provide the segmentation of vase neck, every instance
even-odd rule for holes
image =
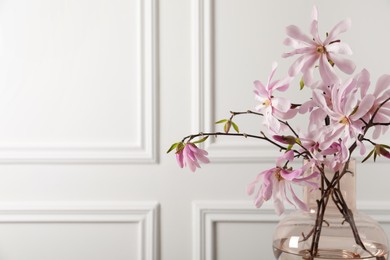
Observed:
[[[350,160],[348,167],[348,172],[340,179],[338,187],[339,188],[344,199],[350,210],[356,211],[356,167],[355,160]],[[321,198],[321,190],[314,190],[308,187],[304,187],[304,199],[310,210],[310,212],[317,212],[317,202],[315,202]],[[327,206],[326,212],[332,213],[333,212],[340,212],[332,199],[329,199]],[[331,169],[325,167],[325,175],[327,179],[331,181],[335,175],[335,172]],[[319,178],[319,186],[321,186],[321,178]]]

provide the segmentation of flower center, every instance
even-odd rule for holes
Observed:
[[[279,182],[285,179],[281,176],[281,169],[279,168],[277,168],[275,172],[275,176],[276,178]]]
[[[316,50],[318,53],[323,54],[327,51],[326,50],[324,46],[318,46]]]
[[[264,101],[263,104],[263,105],[267,107],[271,105],[271,101],[272,100],[268,99]]]
[[[345,116],[338,122],[340,123],[344,125],[350,124],[349,123],[349,119]]]

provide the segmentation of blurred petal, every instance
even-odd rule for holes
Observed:
[[[264,116],[265,123],[269,130],[274,133],[277,134],[279,133],[280,129],[280,122],[270,113],[265,113],[265,118]]]
[[[352,74],[355,70],[356,66],[353,61],[350,60],[336,55],[329,54],[329,56],[336,66],[342,71],[348,74]]]
[[[290,172],[286,171],[281,171],[281,176],[285,179],[289,181],[291,181],[297,178],[303,174],[303,172],[302,168],[300,168]]]
[[[311,16],[312,20],[318,20],[318,10],[316,6],[314,5],[312,9],[312,11]]]
[[[282,214],[283,214],[285,208],[284,207],[281,197],[280,189],[279,187],[280,183],[275,183],[275,190],[273,198],[274,198],[274,205],[276,214],[279,216]]]
[[[291,108],[291,104],[289,100],[285,98],[281,97],[274,97],[276,98],[272,98],[272,107],[273,107],[282,112],[286,112]]]
[[[262,197],[258,197],[255,201],[255,206],[258,208],[260,208],[264,202],[264,199]]]
[[[257,182],[254,182],[250,183],[247,187],[247,193],[248,195],[252,195],[254,192]]]
[[[289,46],[295,49],[300,49],[305,48],[309,46],[308,44],[291,38],[289,37],[287,38],[285,38],[285,40],[283,42],[284,45]],[[283,53],[282,56],[283,58]]]
[[[390,85],[390,75],[382,75],[378,80],[375,88],[374,95],[374,96],[379,97],[379,96],[383,91],[388,89]]]
[[[280,80],[275,83],[272,88],[272,91],[275,90],[281,91],[282,92],[287,90],[292,79],[291,77],[287,77],[285,78]]]
[[[326,113],[331,117],[338,117],[339,115],[333,111],[329,109],[325,98],[322,91],[317,89],[316,89],[312,91],[313,97],[313,101],[318,104],[319,107]]]
[[[176,158],[177,162],[181,169],[182,168],[184,167],[183,155],[182,151],[178,153],[176,153]]]
[[[360,155],[363,156],[366,152],[366,148],[363,142],[357,141],[357,147],[359,147]]]
[[[261,96],[269,97],[268,96],[268,92],[265,87],[260,81],[256,80],[254,83],[255,87],[255,93],[260,95]]]
[[[324,42],[324,45],[328,45],[331,42],[338,39],[335,38],[339,35],[339,34],[344,32],[351,28],[351,20],[349,19],[345,19],[337,24],[329,33],[328,36]]]
[[[372,95],[365,95],[359,105],[358,110],[354,114],[350,116],[351,119],[355,121],[358,120],[368,113],[368,112],[372,107],[374,103],[375,99],[376,98]]]
[[[366,95],[368,88],[370,85],[371,84],[370,79],[370,74],[367,69],[363,69],[360,73],[355,76],[357,83],[357,88],[360,89],[361,94],[361,98],[362,98]]]
[[[308,36],[304,35],[298,27],[294,25],[289,25],[291,26],[286,27],[286,34],[292,38],[306,43],[310,45],[313,45],[313,41]]]
[[[290,190],[294,201],[297,206],[302,210],[304,211],[308,211],[308,207],[303,201],[298,198],[291,186],[290,185]]]
[[[298,74],[302,69],[306,62],[314,55],[318,56],[316,55],[318,54],[304,54],[296,60],[295,61],[290,67],[288,72],[289,76],[293,77],[294,76]]]
[[[339,54],[353,55],[352,51],[350,47],[347,43],[341,42],[336,42],[326,46],[326,50],[329,52]]]
[[[294,180],[295,183],[299,183],[306,182],[310,180],[318,178],[320,175],[320,173],[318,172],[313,172],[313,173],[307,176],[297,179]]]
[[[321,55],[320,60],[320,64],[319,69],[321,77],[323,80],[325,84],[331,85],[335,83],[339,82],[339,79],[335,73],[333,68],[328,61],[326,55]]]
[[[294,153],[291,149],[290,151],[288,151],[281,156],[277,158],[276,165],[280,167],[282,167],[285,162],[289,161],[293,161],[294,157]]]
[[[348,116],[350,116],[353,111],[355,110],[358,105],[358,101],[357,94],[355,93],[353,93],[347,97],[344,104],[340,104],[343,106],[341,108],[343,115]],[[358,113],[356,112],[354,115],[355,115]],[[352,118],[352,117],[353,116],[349,117]]]
[[[273,172],[272,175],[268,175],[267,178],[268,178],[267,185],[264,184],[266,184],[264,181],[263,186],[262,196],[266,201],[270,199],[272,195],[274,187],[273,176]]]
[[[375,126],[374,131],[372,137],[373,135],[373,139],[375,139],[379,138],[382,132],[382,126],[378,125],[380,126]]]
[[[271,73],[268,78],[267,85],[267,91],[271,90],[269,89],[270,83],[278,66],[277,62],[273,62],[272,64],[272,68]]]
[[[315,40],[317,44],[323,45],[322,44],[322,42],[319,36],[318,31],[318,22],[317,20],[313,20],[311,24],[310,31],[311,34]]]
[[[304,54],[308,53],[315,54],[315,49],[312,47],[306,47],[302,48],[298,48],[290,52],[289,52],[282,54],[282,57],[285,58],[290,57],[297,54]]]
[[[295,117],[298,112],[298,109],[296,108],[294,109],[290,109],[286,112],[281,112],[277,110],[274,110],[274,115],[281,119],[288,120],[294,117]],[[283,124],[282,126],[284,126]]]

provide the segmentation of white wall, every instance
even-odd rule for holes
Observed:
[[[339,1],[179,0],[74,0],[70,1],[28,0],[8,1],[2,0],[0,7],[0,259],[8,260],[35,259],[113,259],[117,260],[144,259],[178,260],[185,259],[272,259],[271,240],[273,228],[278,221],[269,204],[260,210],[254,209],[244,189],[258,172],[272,165],[273,147],[250,141],[223,139],[206,144],[213,162],[194,174],[178,168],[173,155],[164,154],[169,146],[191,132],[212,130],[214,121],[227,116],[229,110],[244,110],[254,108],[252,80],[266,78],[275,59],[281,65],[276,76],[283,76],[292,60],[282,60],[279,55],[287,49],[282,45],[285,25],[295,24],[308,31],[312,4],[316,3],[319,9],[320,29],[324,33],[342,18],[351,17],[354,25],[343,37],[352,47],[358,70],[367,67],[375,81],[381,74],[390,73],[389,51],[390,2],[385,0],[370,1],[358,0]],[[359,204],[382,221],[390,235],[390,203],[388,163],[382,160],[376,164],[358,165]],[[239,125],[258,131],[258,123],[244,119]],[[390,141],[388,134],[384,140]]]

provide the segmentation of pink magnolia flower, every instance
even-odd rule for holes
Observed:
[[[205,156],[208,154],[205,150],[198,148],[195,144],[191,143],[185,143],[183,148],[176,152],[176,158],[178,163],[181,168],[188,166],[192,172],[195,172],[196,168],[201,168],[198,161],[200,161],[203,163],[209,163],[209,159]]]
[[[312,16],[312,21],[310,31],[312,37],[303,34],[297,26],[291,25],[286,28],[287,35],[290,36],[283,43],[294,48],[293,52],[284,53],[281,57],[289,57],[297,54],[301,55],[292,65],[289,70],[289,76],[295,76],[300,70],[303,74],[303,77],[305,84],[309,85],[313,83],[313,71],[317,61],[319,62],[319,71],[322,79],[328,86],[338,82],[339,80],[334,70],[333,65],[337,66],[340,70],[348,74],[352,74],[355,69],[355,63],[338,55],[343,54],[351,55],[352,52],[348,44],[342,42],[338,39],[338,35],[348,30],[351,25],[351,21],[347,19],[340,22],[331,30],[324,41],[321,40],[318,33],[318,12],[315,6],[313,7]]]
[[[284,163],[287,161],[293,161],[294,157],[294,153],[290,150],[280,157],[277,161],[277,166],[273,168],[264,171],[257,175],[256,179],[248,185],[247,193],[251,195],[254,193],[256,186],[259,182],[262,182],[255,197],[255,203],[256,207],[261,207],[264,202],[269,200],[272,196],[277,215],[281,215],[284,211],[284,201],[286,201],[292,205],[306,211],[308,210],[307,205],[297,196],[292,187],[292,184],[307,185],[318,188],[317,184],[311,181],[320,175],[316,172],[306,177],[302,176],[305,170],[308,168],[309,164],[307,164],[301,168],[295,170],[283,167]],[[288,193],[290,192],[293,202],[289,199]]]
[[[344,83],[333,86],[331,93],[330,103],[329,105],[321,90],[313,90],[313,99],[318,105],[329,117],[330,121],[330,125],[324,128],[325,133],[323,139],[320,143],[320,149],[323,150],[328,148],[333,142],[337,142],[340,138],[342,139],[357,140],[358,135],[363,133],[364,122],[359,119],[364,117],[370,110],[374,102],[375,98],[373,95],[365,95],[360,101],[358,97],[357,89],[359,81],[353,78]],[[364,149],[360,150],[363,154]]]
[[[278,120],[278,118],[285,119],[289,119],[295,116],[297,111],[295,109],[291,109],[291,102],[285,98],[281,97],[273,97],[273,91],[277,90],[282,91],[286,91],[292,78],[287,77],[281,80],[271,81],[277,67],[277,63],[275,61],[272,66],[272,70],[266,85],[259,81],[254,81],[255,89],[255,94],[256,100],[260,102],[256,109],[264,114],[264,123],[271,132],[275,133],[279,133],[282,127],[281,123]]]

